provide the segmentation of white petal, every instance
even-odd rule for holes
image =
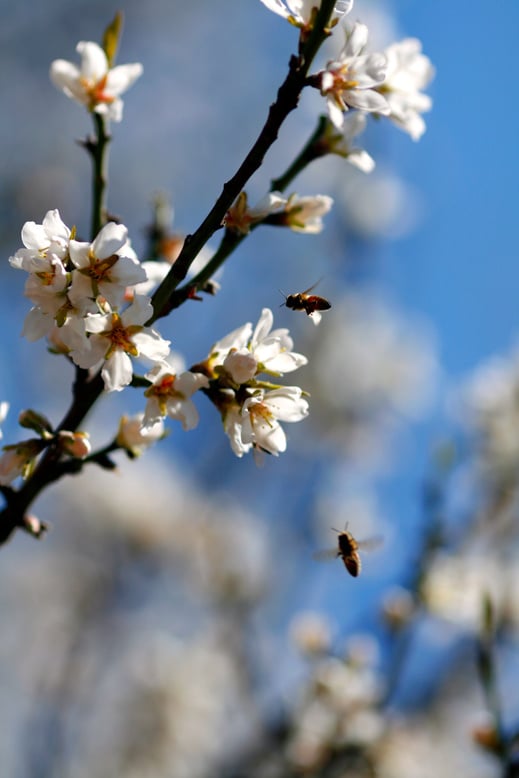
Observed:
[[[327,100],[327,104],[328,114],[331,122],[340,130],[342,130],[344,121],[344,114],[335,101],[331,96]]]
[[[112,314],[90,314],[85,317],[84,321],[85,327],[85,331],[94,334],[99,334],[111,329],[112,321]]]
[[[270,10],[284,17],[284,18],[288,18],[289,14],[288,10],[280,0],[261,0],[262,3]]]
[[[244,325],[236,329],[217,342],[211,349],[211,353],[220,352],[225,352],[232,348],[240,349],[245,347],[251,336],[252,330],[252,324],[249,322]]]
[[[131,358],[124,351],[115,350],[105,364],[102,370],[102,375],[106,391],[120,391],[131,382],[133,373]]]
[[[104,360],[109,344],[105,338],[93,335],[88,341],[88,348],[73,349],[70,353],[70,356],[76,365],[84,369],[88,369],[93,367]]]
[[[131,339],[137,348],[139,353],[139,357],[147,359],[153,362],[161,362],[165,360],[169,353],[169,349],[170,341],[163,339],[156,331],[144,327],[141,331],[134,334]]]
[[[357,83],[357,89],[362,89],[379,85],[383,83],[386,77],[387,67],[387,60],[384,54],[378,53],[374,53],[365,56],[361,56],[356,59],[354,63],[354,69],[355,79]]]
[[[248,209],[249,216],[255,219],[260,220],[273,213],[282,209],[288,200],[279,192],[269,192],[264,196],[254,208]]]
[[[369,35],[367,26],[358,22],[349,30],[346,43],[341,53],[341,58],[344,59],[348,57],[356,57],[360,54],[367,44]]]
[[[141,76],[143,69],[141,63],[133,63],[124,65],[118,66],[109,71],[106,84],[106,89],[107,93],[114,96],[118,96],[130,88],[135,81]]]
[[[22,334],[24,336],[31,342],[33,342],[48,334],[54,325],[54,319],[51,315],[46,314],[37,306],[30,310],[25,319]]]
[[[345,138],[351,139],[362,133],[366,129],[367,118],[365,113],[358,111],[350,112],[344,117],[344,134]]]
[[[273,324],[273,312],[268,308],[263,308],[259,319],[253,334],[251,342],[252,347],[263,340],[267,336],[271,329]]]
[[[375,167],[375,161],[365,150],[359,149],[352,149],[346,158],[349,163],[366,173],[370,173]]]
[[[54,61],[51,65],[49,74],[51,79],[55,86],[65,92],[68,96],[73,97],[81,102],[87,102],[87,97],[85,91],[80,82],[80,72],[76,65],[70,62],[60,59]]]
[[[197,409],[191,400],[180,402],[177,401],[176,406],[168,407],[168,415],[174,419],[179,419],[182,423],[183,429],[187,431],[194,429],[198,425],[199,417]]]
[[[121,314],[121,319],[125,327],[132,325],[143,325],[150,319],[153,314],[153,307],[150,298],[145,295],[135,295],[131,305]]]
[[[254,430],[256,442],[260,447],[276,457],[286,450],[287,445],[285,432],[279,424],[275,423],[270,425],[265,422],[257,422],[254,426]]]
[[[47,212],[43,220],[43,226],[49,238],[54,242],[59,242],[68,241],[71,232],[61,219],[58,210],[54,209]]]
[[[284,387],[281,389],[272,391],[265,395],[264,404],[269,407],[276,418],[282,421],[291,422],[300,421],[308,415],[308,402],[301,397],[301,390],[297,387]]]
[[[119,122],[122,120],[123,112],[123,102],[120,98],[116,98],[110,103],[100,102],[94,108],[94,112],[104,116],[110,121]]]
[[[22,241],[26,247],[26,248],[37,251],[47,248],[50,242],[48,235],[43,225],[39,225],[32,221],[24,223],[21,233]]]
[[[119,251],[126,242],[128,237],[128,230],[124,225],[109,222],[100,231],[92,244],[92,252],[94,256],[100,259],[106,259]]]
[[[89,266],[89,258],[90,244],[86,242],[80,242],[72,239],[69,244],[69,251],[70,259],[77,268],[85,268]]]
[[[152,427],[162,420],[162,415],[159,402],[157,397],[152,396],[148,398],[143,419],[142,428],[146,430]]]
[[[187,398],[192,396],[195,392],[201,388],[206,388],[209,386],[209,382],[206,376],[200,373],[194,373],[190,371],[186,371],[177,377],[175,384],[175,389],[183,394],[183,396]]]
[[[308,360],[304,355],[293,352],[280,352],[277,356],[265,363],[269,370],[283,375],[285,373],[291,372],[307,364]]]
[[[353,6],[354,0],[339,0],[335,3],[334,14],[340,16],[348,14],[351,10]]]
[[[106,55],[102,48],[96,42],[79,42],[76,49],[81,56],[81,76],[89,80],[96,82],[105,76],[108,70],[108,63]]]
[[[383,115],[388,115],[391,111],[388,103],[384,96],[373,90],[367,89],[365,90],[349,90],[344,93],[344,97],[348,104],[361,110],[369,112],[374,112]]]

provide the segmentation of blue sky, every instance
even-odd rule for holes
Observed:
[[[519,15],[519,5],[511,0],[491,8],[483,2],[431,3],[403,2],[394,4],[405,33],[419,36],[438,71],[431,91],[436,104],[427,121],[429,130],[417,148],[407,149],[400,140],[395,152],[400,170],[424,192],[427,208],[422,225],[410,238],[388,248],[388,277],[408,303],[424,311],[438,330],[443,366],[449,375],[458,376],[474,367],[479,360],[509,347],[517,336],[517,222],[519,114],[515,106],[515,54]]]

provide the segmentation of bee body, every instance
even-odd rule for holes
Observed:
[[[377,547],[380,543],[380,538],[376,537],[361,541],[357,541],[348,530],[346,525],[344,530],[334,530],[338,534],[337,541],[338,545],[334,549],[330,549],[319,551],[314,554],[314,558],[321,561],[334,558],[341,558],[348,573],[353,577],[358,577],[361,571],[362,567],[359,551],[361,548],[367,550]]]
[[[287,296],[285,302],[286,307],[293,310],[304,310],[308,316],[315,312],[331,309],[331,304],[325,298],[315,295],[310,295],[305,292],[300,293],[292,294]]]
[[[305,311],[308,316],[312,317],[315,324],[319,323],[321,316],[320,312],[331,308],[330,302],[323,297],[316,295],[309,294],[319,282],[318,282],[302,292],[286,295],[284,305],[288,308],[295,311]]]
[[[361,569],[361,561],[358,553],[359,545],[350,532],[345,530],[338,532],[338,545],[337,556],[341,558],[347,570],[353,577],[357,577],[360,573]]]

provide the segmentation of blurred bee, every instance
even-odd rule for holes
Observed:
[[[346,569],[352,577],[358,577],[361,571],[362,567],[360,556],[358,552],[361,548],[368,550],[377,546],[380,542],[380,538],[374,538],[362,541],[357,541],[347,529],[348,524],[343,531],[332,528],[338,535],[338,548],[321,551],[314,554],[314,558],[321,560],[336,557],[340,557],[342,559]]]
[[[287,308],[300,311],[304,310],[308,316],[312,317],[315,324],[319,323],[321,319],[321,311],[330,309],[331,305],[329,301],[324,298],[317,295],[311,295],[309,294],[319,282],[317,282],[303,292],[287,295],[285,295],[285,302],[283,303]]]

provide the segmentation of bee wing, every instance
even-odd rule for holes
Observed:
[[[312,555],[314,560],[319,561],[325,561],[333,559],[338,557],[338,549],[336,548],[330,549],[320,550],[316,552]]]
[[[317,326],[320,322],[322,318],[322,314],[319,311],[315,310],[311,312],[308,315],[312,320],[315,326],[316,325]]]
[[[322,281],[322,277],[319,279],[307,289],[303,292],[300,294],[306,295],[318,286],[318,284]]]
[[[381,546],[383,542],[382,536],[376,536],[371,538],[365,539],[361,541],[357,541],[357,548],[367,551],[375,550]]]

